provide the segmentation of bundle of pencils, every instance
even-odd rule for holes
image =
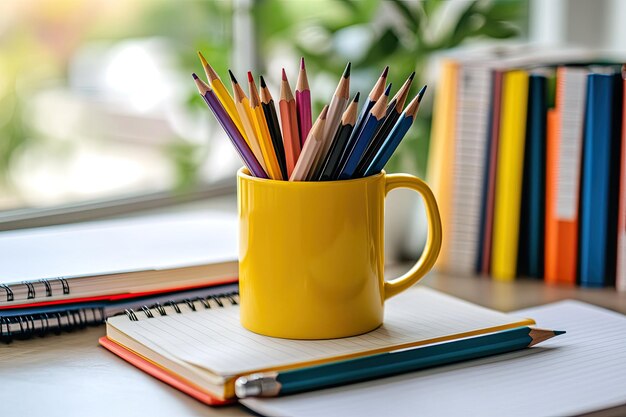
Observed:
[[[260,91],[256,86],[252,73],[248,72],[249,97],[245,93],[233,73],[228,70],[233,92],[232,97],[219,76],[199,51],[201,62],[209,83],[192,74],[201,95],[227,134],[240,157],[253,176],[278,180],[301,181],[329,181],[359,178],[376,174],[382,170],[414,122],[426,86],[404,107],[415,73],[411,75],[390,101],[391,84],[385,86],[389,67],[384,69],[359,111],[360,93],[356,93],[350,102],[350,77],[351,63],[347,64],[330,102],[312,124],[311,98],[304,58],[300,62],[300,68],[294,96],[284,68],[282,72],[278,110],[264,78],[260,76]]]

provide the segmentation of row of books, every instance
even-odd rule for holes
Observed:
[[[490,275],[496,279],[511,280],[518,276],[534,277],[553,283],[592,287],[615,286],[626,291],[626,126],[623,122],[626,81],[622,78],[621,65],[584,52],[515,50],[511,53],[484,51],[467,52],[446,58],[442,64],[442,78],[436,95],[428,172],[428,178],[439,201],[444,227],[444,246],[438,262],[438,269],[457,273]]]
[[[103,324],[107,318],[133,309],[141,311],[151,308],[159,309],[163,306],[175,309],[193,302],[203,303],[216,302],[234,296],[238,290],[237,219],[235,215],[217,212],[143,215],[129,219],[107,220],[3,232],[0,236],[0,341],[7,342]]]

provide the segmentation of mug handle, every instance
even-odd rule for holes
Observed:
[[[411,286],[421,279],[433,266],[440,252],[442,241],[442,228],[440,216],[437,203],[431,190],[426,183],[414,176],[405,174],[391,174],[386,176],[385,181],[385,196],[392,190],[398,188],[407,188],[418,192],[424,200],[427,213],[428,224],[429,228],[427,241],[423,252],[418,260],[408,272],[402,276],[390,281],[384,282],[384,297],[387,299],[398,294]]]

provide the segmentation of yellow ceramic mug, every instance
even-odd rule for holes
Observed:
[[[371,331],[382,324],[385,300],[403,291],[421,279],[432,267],[439,253],[442,233],[438,208],[432,192],[424,182],[410,175],[381,173],[360,179],[323,182],[295,182],[261,179],[250,176],[246,169],[238,171],[238,204],[240,227],[240,315],[242,326],[254,332],[269,336],[298,339],[320,339],[346,337]],[[407,274],[391,281],[384,282],[384,197],[394,188],[409,188],[422,194],[427,211],[429,231],[425,250],[418,261]]]

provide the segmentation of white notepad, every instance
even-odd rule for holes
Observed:
[[[234,376],[261,371],[292,368],[344,358],[354,357],[406,347],[423,345],[532,324],[533,320],[502,313],[475,305],[424,287],[416,287],[388,301],[385,307],[385,321],[381,327],[364,335],[339,339],[311,341],[287,340],[258,335],[243,328],[239,320],[239,308],[224,300],[223,307],[206,309],[198,304],[195,312],[183,303],[178,314],[169,309],[163,317],[153,308],[149,314],[138,310],[132,320],[125,316],[114,317],[107,320],[107,338],[117,343],[219,397],[231,397]]]
[[[523,310],[513,313],[522,316],[533,316],[542,327],[567,330],[566,334],[550,340],[535,348],[488,358],[346,386],[277,398],[253,398],[242,400],[243,404],[264,415],[301,417],[310,416],[342,417],[372,415],[415,416],[487,416],[527,417],[575,415],[626,403],[626,316],[576,301],[567,301]]]

